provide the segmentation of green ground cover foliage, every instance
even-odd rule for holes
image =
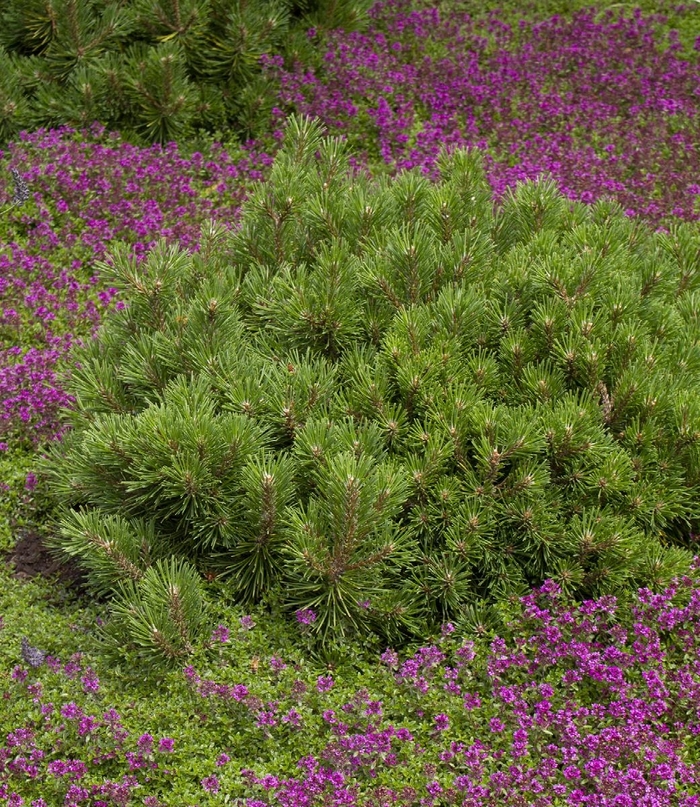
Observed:
[[[375,631],[391,643],[426,634],[445,621],[468,622],[475,601],[511,598],[551,577],[576,596],[622,595],[641,585],[660,586],[688,568],[693,554],[684,547],[698,522],[700,413],[695,392],[700,371],[697,231],[686,223],[657,234],[628,218],[613,203],[571,204],[547,180],[522,185],[496,210],[476,152],[444,155],[438,184],[410,171],[389,182],[349,172],[347,147],[307,119],[293,119],[270,177],[245,203],[240,229],[231,234],[211,227],[197,255],[164,246],[152,252],[142,269],[123,251],[102,267],[105,283],[119,288],[125,309],[105,321],[98,337],[76,354],[80,366],[66,386],[78,403],[68,415],[72,428],[43,468],[64,511],[54,543],[83,562],[97,591],[120,594],[116,608],[125,635],[148,651],[176,658],[190,649],[199,628],[203,593],[196,570],[218,574],[237,600],[254,604],[274,590],[286,611],[316,610],[318,639]]]
[[[476,19],[496,11],[499,18],[517,24],[519,20],[525,19],[538,21],[556,15],[567,19],[582,9],[595,8],[599,13],[599,18],[603,18],[606,12],[628,16],[634,14],[638,10],[646,15],[658,15],[664,17],[659,22],[659,43],[662,48],[668,43],[668,33],[675,30],[686,54],[692,52],[695,41],[700,34],[700,15],[683,13],[695,9],[696,0],[684,3],[679,3],[672,0],[638,0],[634,2],[607,2],[591,3],[586,0],[527,0],[523,2],[516,0],[505,0],[492,4],[484,4],[476,0],[438,0],[434,2],[427,0],[419,0],[419,7],[436,7],[444,13],[467,12]]]

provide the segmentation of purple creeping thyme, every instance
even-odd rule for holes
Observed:
[[[82,135],[67,127],[21,135],[1,156],[8,158],[11,172],[19,172],[32,189],[32,203],[8,214],[5,225],[10,235],[0,245],[0,448],[5,451],[19,443],[37,444],[63,436],[58,423],[58,411],[74,402],[62,389],[71,347],[94,334],[104,312],[119,305],[114,287],[101,288],[94,264],[106,257],[114,241],[126,241],[140,261],[160,237],[196,251],[201,224],[209,217],[233,227],[248,189],[264,176],[273,158],[251,143],[238,161],[215,143],[207,154],[181,155],[175,146],[140,148],[130,145],[96,125]],[[0,189],[0,204],[13,193],[12,188]]]
[[[572,606],[565,601],[558,586],[550,582],[523,598],[521,614],[511,626],[510,639],[498,638],[482,649],[454,634],[442,638],[439,646],[422,647],[401,664],[389,654],[384,669],[382,710],[365,710],[365,722],[340,723],[329,692],[319,707],[329,737],[318,754],[299,760],[299,776],[241,773],[252,790],[263,790],[266,804],[438,805],[455,803],[471,807],[589,805],[648,805],[652,807],[700,807],[700,770],[695,751],[700,724],[700,578],[679,579],[659,595],[642,589],[627,625],[619,623],[615,599],[610,596]],[[417,789],[374,783],[380,771],[387,777],[394,768],[398,773],[390,781],[420,783]],[[468,691],[455,700],[440,686],[443,680],[460,682]],[[419,720],[422,711],[408,706],[419,702],[441,707]],[[410,715],[417,727],[414,732],[395,724]],[[338,705],[345,716],[355,713],[353,701]],[[390,696],[392,680],[404,696]],[[261,803],[253,791],[246,806]]]
[[[86,693],[95,693],[99,692],[100,686],[100,682],[98,676],[92,668],[88,667],[85,673],[80,679],[83,686],[83,691]]]
[[[681,46],[672,34],[664,51],[655,30],[661,15],[616,17],[614,10],[598,16],[596,9],[579,10],[569,21],[557,16],[535,23],[523,21],[517,26],[504,23],[495,11],[478,20],[460,12],[440,13],[435,7],[411,11],[411,0],[389,0],[375,4],[371,12],[373,23],[365,33],[332,32],[319,72],[300,63],[285,71],[279,57],[263,57],[264,68],[281,82],[280,101],[272,115],[280,121],[289,110],[320,117],[332,134],[344,134],[358,153],[356,164],[363,167],[380,159],[393,170],[420,167],[428,176],[436,176],[436,160],[441,148],[476,147],[486,150],[487,173],[497,198],[517,182],[545,174],[553,176],[566,196],[588,203],[606,194],[616,198],[626,211],[658,224],[671,217],[692,220],[699,219],[700,157],[697,147],[699,129],[700,73],[697,57],[687,61],[678,56]],[[690,5],[678,10],[686,15],[697,14],[697,7]]]
[[[316,681],[316,688],[319,693],[324,693],[329,691],[333,687],[335,682],[331,676],[319,676]]]
[[[230,637],[230,631],[225,625],[221,624],[212,632],[210,639],[210,643],[215,643],[216,642],[224,644],[228,642]]]
[[[220,787],[218,778],[214,775],[210,775],[202,780],[201,784],[205,791],[215,794],[219,792],[219,787]]]
[[[316,612],[312,609],[303,609],[295,612],[295,616],[298,623],[302,625],[309,625],[315,622],[317,618]]]
[[[143,733],[138,739],[137,742],[137,746],[140,751],[147,754],[151,753],[153,749],[153,736],[147,733]]]
[[[446,731],[449,727],[449,716],[442,713],[435,716],[434,720],[435,724],[435,729],[438,731]]]
[[[301,757],[296,771],[274,769],[274,756],[260,774],[241,771],[235,785],[246,787],[246,805],[435,805],[559,807],[584,804],[593,807],[700,807],[697,753],[700,730],[700,587],[696,579],[684,578],[660,593],[641,591],[631,619],[618,625],[617,603],[610,597],[572,606],[551,582],[522,600],[522,613],[509,634],[485,648],[444,629],[438,646],[423,647],[404,660],[388,649],[377,674],[367,680],[368,691],[352,698],[328,676],[288,682],[281,667],[274,678],[275,694],[258,692],[259,680],[233,684],[200,677],[192,666],[184,672],[196,697],[233,702],[226,721],[279,748],[288,741]],[[532,48],[517,40],[510,56],[473,37],[475,65],[486,78],[483,99],[474,97],[474,123],[491,123],[489,169],[496,190],[542,165],[553,172],[576,199],[600,187],[620,195],[629,210],[654,218],[671,209],[675,193],[685,206],[676,215],[692,219],[681,191],[685,175],[674,156],[676,176],[662,162],[635,184],[634,178],[656,148],[642,142],[637,153],[605,150],[603,135],[619,136],[623,123],[603,117],[603,128],[594,129],[591,164],[581,169],[580,132],[544,132],[532,127],[553,103],[552,119],[563,125],[556,83],[562,76],[546,74],[562,43],[585,61],[594,45],[610,45],[593,65],[608,68],[608,93],[601,93],[600,104],[611,106],[618,85],[621,98],[634,99],[634,79],[624,73],[636,59],[619,46],[624,37],[671,77],[637,74],[648,106],[622,117],[633,144],[635,131],[665,135],[660,109],[672,126],[693,115],[678,89],[685,69],[675,64],[672,50],[659,63],[651,53],[654,38],[643,19],[605,28],[583,15],[577,34],[558,21],[535,27]],[[113,709],[100,719],[88,713],[101,695],[77,657],[64,665],[48,656],[38,671],[15,667],[11,676],[12,697],[32,699],[37,720],[0,738],[0,798],[9,804],[24,804],[23,795],[43,776],[65,785],[66,805],[103,797],[104,805],[138,799],[154,807],[159,800],[147,794],[147,778],[158,764],[144,758],[153,736],[138,731],[129,751],[124,748],[128,735]],[[372,109],[387,162],[402,168],[406,159],[430,171],[438,127],[450,126],[451,89],[412,81],[410,47],[425,47],[429,36],[438,46],[449,47],[430,29],[434,16],[417,14],[392,22],[401,41],[387,40],[387,55],[402,59],[391,81],[405,85],[405,110],[388,82],[381,91],[392,98]],[[24,309],[13,297],[0,325],[20,333],[26,321],[17,311],[35,313],[46,345],[77,310],[60,305],[70,290],[77,306],[92,313],[82,321],[93,325],[114,300],[109,290],[98,292],[95,300],[78,302],[81,292],[94,295],[96,283],[89,288],[43,287],[0,287],[0,297],[26,294]],[[40,252],[60,258],[59,219],[81,201],[77,197],[57,204],[57,224],[40,222],[31,236],[36,253],[17,251],[29,275],[41,264]],[[533,76],[532,97],[514,94],[522,127],[513,127],[513,117],[489,121],[481,107],[501,99],[496,78],[519,80],[520,75]],[[51,435],[51,405],[43,411],[21,386],[6,434],[19,435],[21,423]],[[71,781],[88,763],[124,769],[123,781],[91,785]],[[109,223],[101,223],[93,204],[90,218],[82,218],[85,253],[107,243]],[[64,675],[74,701],[45,703],[37,676]],[[223,794],[235,775],[231,769],[199,780],[204,790]],[[165,223],[164,209],[152,204],[144,213],[153,234]],[[592,91],[582,99],[561,97],[570,106],[573,125],[585,103],[595,109]],[[492,18],[487,33],[499,43],[514,35]],[[680,131],[688,165],[695,165],[687,148],[689,129]],[[418,124],[422,104],[431,112],[431,125]],[[27,390],[46,376],[21,376]],[[229,756],[214,748],[210,769]],[[625,56],[617,73],[610,64],[616,52]],[[76,746],[58,758],[57,741]],[[652,97],[665,80],[670,90],[665,96]],[[450,54],[443,72],[447,84],[458,71],[449,72]],[[299,621],[310,626],[316,615],[308,610]],[[518,132],[532,135],[530,142],[514,143]],[[84,187],[100,187],[98,171]],[[509,75],[508,65],[532,71]],[[10,355],[19,367],[25,359],[16,351]],[[416,72],[431,67],[415,58]],[[536,69],[553,84],[538,83]],[[133,245],[140,256],[146,240]],[[78,746],[86,759],[73,759]],[[644,188],[654,189],[643,203]],[[439,121],[440,103],[447,121]]]

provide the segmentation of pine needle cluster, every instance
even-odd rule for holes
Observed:
[[[502,602],[551,577],[578,599],[610,594],[623,597],[639,585],[658,587],[688,568],[700,513],[700,236],[691,224],[656,233],[606,200],[589,206],[569,201],[546,179],[520,185],[496,208],[476,151],[442,153],[438,183],[414,171],[375,180],[350,169],[348,147],[308,118],[292,118],[270,179],[251,195],[236,232],[208,225],[196,255],[162,244],[141,265],[123,248],[101,270],[105,282],[120,289],[125,308],[106,320],[97,339],[82,348],[67,388],[77,402],[65,416],[74,428],[51,451],[44,468],[62,512],[54,544],[81,561],[97,589],[116,595],[116,613],[131,640],[175,656],[191,647],[199,625],[205,577],[217,576],[221,590],[243,602],[259,602],[273,593],[286,611],[311,610],[319,616],[311,627],[322,642],[351,634],[376,634],[391,642],[427,634],[446,619],[463,626],[479,623],[489,603]]]
[[[308,54],[312,46],[305,33],[312,27],[322,30],[337,27],[353,30],[366,22],[370,0],[125,0],[8,0],[0,10],[0,143],[5,143],[21,130],[64,125],[86,127],[97,121],[139,143],[163,143],[180,140],[202,131],[222,137],[231,131],[243,138],[252,136],[261,120],[266,122],[275,99],[271,81],[262,74],[260,56],[285,52],[292,61]]]

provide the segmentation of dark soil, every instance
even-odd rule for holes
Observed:
[[[70,558],[58,558],[45,547],[39,534],[31,530],[25,530],[20,532],[15,548],[11,552],[0,557],[0,561],[11,568],[14,576],[19,579],[29,579],[39,576],[48,579],[54,579],[65,594],[72,594],[78,597],[85,596],[87,592],[86,585],[86,576],[75,561]]]

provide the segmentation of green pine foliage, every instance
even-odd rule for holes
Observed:
[[[552,577],[576,598],[626,594],[639,585],[660,586],[687,568],[692,556],[689,540],[700,520],[700,236],[690,224],[655,233],[605,200],[590,206],[568,201],[546,180],[521,185],[495,207],[477,152],[442,154],[439,183],[409,171],[390,181],[351,172],[345,144],[324,136],[318,123],[293,117],[270,177],[247,201],[238,231],[207,226],[197,254],[162,245],[140,266],[123,248],[101,267],[104,283],[120,288],[126,306],[105,321],[97,338],[82,348],[67,387],[77,404],[66,416],[73,428],[46,458],[45,471],[62,514],[52,543],[82,561],[97,589],[114,593],[121,634],[152,649],[156,640],[144,628],[149,618],[169,658],[186,651],[191,634],[172,618],[162,581],[182,575],[194,626],[197,585],[191,571],[218,578],[219,592],[246,603],[272,599],[288,612],[313,608],[319,617],[312,627],[320,641],[372,633],[394,643],[430,633],[445,619],[471,626],[487,624],[491,608]]]
[[[311,46],[304,33],[312,26],[321,31],[339,27],[352,31],[365,25],[371,0],[110,0],[9,0],[0,7],[0,144],[5,143],[23,129],[64,125],[83,127],[97,121],[139,144],[185,141],[197,134],[251,137],[267,119],[274,102],[274,89],[262,75],[259,59],[263,54],[284,53],[291,58],[311,57]]]

